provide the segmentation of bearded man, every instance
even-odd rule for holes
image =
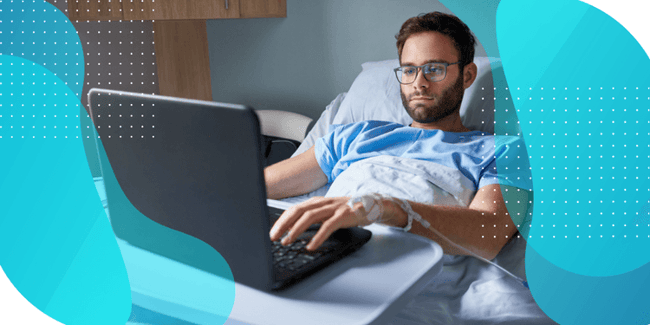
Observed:
[[[468,27],[455,16],[434,12],[411,18],[405,22],[396,38],[400,65],[394,72],[401,85],[401,96],[404,107],[414,122],[408,126],[384,121],[365,121],[341,126],[317,141],[313,147],[301,154],[266,168],[265,173],[268,197],[274,199],[290,197],[305,194],[332,183],[327,196],[314,198],[286,210],[271,230],[271,238],[288,245],[313,224],[321,224],[320,229],[307,246],[308,251],[316,249],[337,229],[365,225],[375,222],[397,227],[431,239],[440,244],[446,254],[478,256],[492,260],[517,231],[502,197],[502,187],[518,187],[516,183],[497,173],[496,160],[501,155],[507,155],[506,150],[495,150],[494,136],[466,128],[462,123],[459,112],[464,92],[474,81],[477,75],[477,66],[473,63],[475,39]],[[459,186],[471,193],[458,199],[462,204],[439,204],[433,199],[412,199],[435,185],[425,182],[411,186],[396,186],[398,178],[375,180],[405,168],[411,168],[416,175],[421,171],[453,178]],[[393,167],[389,173],[377,172],[366,177],[363,168],[374,168],[379,165]],[[410,192],[399,200],[395,200],[406,192]],[[518,190],[529,190],[521,185]]]

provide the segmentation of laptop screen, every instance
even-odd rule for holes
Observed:
[[[272,284],[269,231],[270,227],[267,210],[258,120],[253,110],[244,106],[96,89],[89,92],[90,111],[98,136],[98,147],[106,153],[101,166],[105,180],[112,224],[117,236],[133,244],[158,253],[169,254],[160,250],[161,245],[175,250],[174,257],[183,259],[184,252],[197,250],[200,244],[153,229],[162,225],[199,239],[209,245],[221,254],[232,270],[235,281],[254,287],[268,289]],[[128,204],[159,225],[133,220],[134,216],[119,216],[114,209],[128,210]],[[121,190],[126,200],[117,198]],[[202,264],[200,260],[188,264]],[[169,240],[176,240],[176,244],[170,244]]]

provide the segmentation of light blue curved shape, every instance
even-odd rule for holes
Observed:
[[[0,205],[0,263],[8,277],[25,298],[44,313],[65,324],[117,324],[126,322],[131,309],[130,287],[123,260],[94,184],[86,159],[81,138],[79,112],[79,101],[62,80],[40,65],[18,57],[2,55],[0,61],[0,151],[3,157],[0,161],[0,195],[3,199]]]
[[[650,176],[649,94],[646,75],[650,72],[650,60],[636,40],[616,21],[593,7],[579,1],[532,1],[528,2],[502,1],[497,16],[497,34],[504,67],[529,153],[536,196],[535,217],[530,233],[529,243],[541,255],[559,267],[578,274],[600,276],[622,274],[650,262],[650,214],[647,210],[650,194],[647,184]]]
[[[67,18],[53,6],[41,0],[14,1],[0,0],[0,53],[8,60],[13,56],[28,59],[34,62],[20,62],[19,69],[23,78],[31,72],[32,81],[21,81],[20,85],[30,89],[1,88],[10,93],[9,99],[1,96],[0,115],[12,117],[15,107],[19,106],[15,96],[32,98],[50,97],[50,102],[43,102],[43,108],[39,108],[40,102],[32,107],[74,120],[76,124],[65,130],[52,128],[29,130],[38,135],[33,141],[49,139],[60,132],[74,131],[77,144],[68,146],[66,150],[73,150],[87,146],[85,155],[99,155],[100,160],[106,158],[100,142],[98,147],[93,146],[92,131],[81,134],[77,128],[92,127],[92,122],[78,101],[67,97],[70,93],[57,88],[68,86],[77,97],[81,97],[84,73],[84,56],[77,32]],[[203,293],[204,303],[213,304],[215,314],[206,323],[215,324],[224,323],[234,304],[234,284],[232,272],[221,255],[209,246],[197,239],[156,224],[137,211],[124,196],[119,186],[110,187],[112,213],[119,224],[113,226],[118,235],[137,245],[146,242],[142,247],[201,269],[225,277],[227,284],[222,292]],[[50,283],[53,287],[59,276],[65,278],[66,297],[52,298],[48,290],[41,291],[29,284],[29,274],[14,280],[18,274],[24,271],[26,266],[8,257],[3,261],[16,267],[11,270],[20,270],[8,275],[22,294],[37,307],[56,319],[68,324],[106,323],[124,323],[129,313],[122,307],[128,306],[130,311],[130,290],[119,300],[100,306],[88,297],[87,276],[91,275],[101,278],[106,274],[79,274],[78,270],[94,271],[93,266],[83,263],[93,263],[109,271],[119,267],[119,272],[112,272],[113,278],[105,281],[111,287],[111,281],[125,281],[128,290],[128,280],[124,276],[124,263],[120,254],[119,259],[109,258],[100,262],[86,258],[78,265],[70,268],[67,273],[56,268],[51,272],[33,273],[48,279],[36,283]],[[88,190],[85,181],[80,185],[62,177],[51,181],[38,191],[51,191],[57,182],[65,183],[71,192]],[[35,142],[27,142],[34,145],[13,147],[15,151],[21,150],[27,152],[47,148],[51,154],[60,149]],[[92,232],[92,237],[99,231],[102,236],[107,218],[102,209]],[[85,313],[71,312],[71,306],[76,300],[87,300],[91,304],[84,308]],[[111,183],[114,179],[109,163],[105,160],[104,182]],[[47,69],[60,79],[53,88],[47,72],[39,70],[37,65]],[[9,84],[18,86],[11,71],[0,69]],[[92,244],[103,249],[105,238],[92,240],[86,240],[83,245]],[[10,127],[3,130],[9,139],[16,130]],[[87,163],[95,160],[85,156],[86,167],[79,170],[88,170]],[[109,229],[111,246],[115,241],[115,235]],[[63,255],[76,247],[62,247]],[[78,286],[80,292],[72,292],[69,286]],[[88,184],[93,184],[92,175],[87,175]],[[79,208],[84,214],[87,208],[82,203]],[[139,271],[136,264],[127,272]],[[125,288],[118,285],[113,288],[117,292]],[[53,115],[48,115],[42,120],[49,122]],[[10,66],[19,61],[7,61]],[[102,317],[109,312],[113,317]],[[47,209],[48,205],[44,205],[38,209]],[[27,247],[26,252],[37,248]],[[18,179],[12,179],[13,184],[18,183]],[[92,169],[97,176],[100,171]],[[97,298],[107,299],[98,294]],[[59,224],[49,224],[50,228]],[[44,257],[37,254],[36,259]],[[126,233],[135,235],[130,238]],[[41,214],[49,217],[53,214]]]
[[[500,57],[499,50],[497,45],[496,30],[496,16],[497,10],[500,0],[440,0],[440,2],[462,20],[470,28],[485,50],[488,56],[498,58]]]
[[[650,314],[647,309],[650,304],[648,292],[650,288],[650,264],[646,264],[626,273],[604,277],[579,275],[560,268],[547,260],[535,251],[533,246],[529,245],[526,252],[526,275],[532,293],[538,306],[552,319],[562,325],[574,325],[591,324],[600,325],[623,324],[650,324]]]
[[[647,184],[650,179],[650,88],[647,82],[650,60],[639,44],[623,27],[599,10],[579,1],[527,1],[501,0],[497,14],[497,39],[505,72],[530,157],[535,195],[535,211],[526,254],[526,271],[531,290],[538,304],[548,315],[561,324],[648,324],[650,320],[647,308],[650,304],[650,279],[647,275],[650,270],[650,190]]]
[[[12,1],[3,0],[0,7],[0,55],[10,55],[23,58],[39,64],[49,70],[69,87],[77,97],[81,99],[84,76],[84,60],[83,49],[76,30],[65,15],[52,5],[42,0]]]
[[[494,100],[494,126],[496,150],[501,151],[506,144],[513,141],[514,137],[522,138],[519,120],[512,99],[511,93],[503,69],[497,44],[496,28],[496,18],[497,10],[500,0],[470,0],[466,1],[450,0],[439,0],[464,22],[472,31],[487,53],[490,60],[494,90],[494,97],[486,100]],[[532,191],[532,178],[526,146],[523,141],[517,141],[522,147],[509,151],[516,154],[500,155],[496,158],[497,172],[518,178],[514,183],[500,185],[518,186],[518,190],[509,190],[505,186],[501,186],[501,193],[510,216],[522,237],[528,239],[531,224],[533,216],[534,191]],[[527,190],[522,193],[519,189]]]
[[[150,219],[134,207],[119,185],[101,141],[97,141],[98,151],[102,169],[103,182],[105,186],[111,224],[123,254],[129,278],[133,280],[132,286],[137,288],[133,293],[134,304],[139,304],[143,307],[170,316],[203,324],[224,324],[233,309],[235,298],[235,287],[234,276],[228,264],[221,254],[208,244],[194,237],[162,225]],[[203,290],[196,290],[179,285],[183,281],[168,281],[172,277],[189,277],[205,285]],[[191,296],[192,298],[184,303],[188,308],[180,308],[172,302],[163,300],[156,294],[146,295],[152,292],[164,292],[164,296],[177,298]],[[154,274],[151,269],[165,269],[164,273]],[[187,268],[193,268],[193,272],[186,272]],[[196,270],[201,274],[196,277]],[[189,312],[190,308],[198,308]]]

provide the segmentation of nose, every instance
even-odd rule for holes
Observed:
[[[412,84],[414,88],[419,89],[424,88],[428,88],[429,86],[430,81],[426,79],[423,69],[423,68],[420,67],[415,80]]]

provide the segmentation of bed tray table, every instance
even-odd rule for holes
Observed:
[[[439,245],[430,240],[392,228],[379,225],[365,227],[373,233],[371,240],[356,252],[282,291],[264,292],[235,282],[235,300],[233,308],[225,324],[231,325],[252,324],[258,325],[293,324],[382,324],[389,320],[414,296],[441,271],[443,251]],[[226,280],[206,272],[201,272],[179,262],[130,245],[118,239],[131,284],[133,304],[188,322],[198,324],[213,324],[215,320],[228,315],[222,306],[210,306],[201,296],[208,297]],[[282,202],[270,204],[283,209]],[[175,279],[171,286],[169,279]]]

